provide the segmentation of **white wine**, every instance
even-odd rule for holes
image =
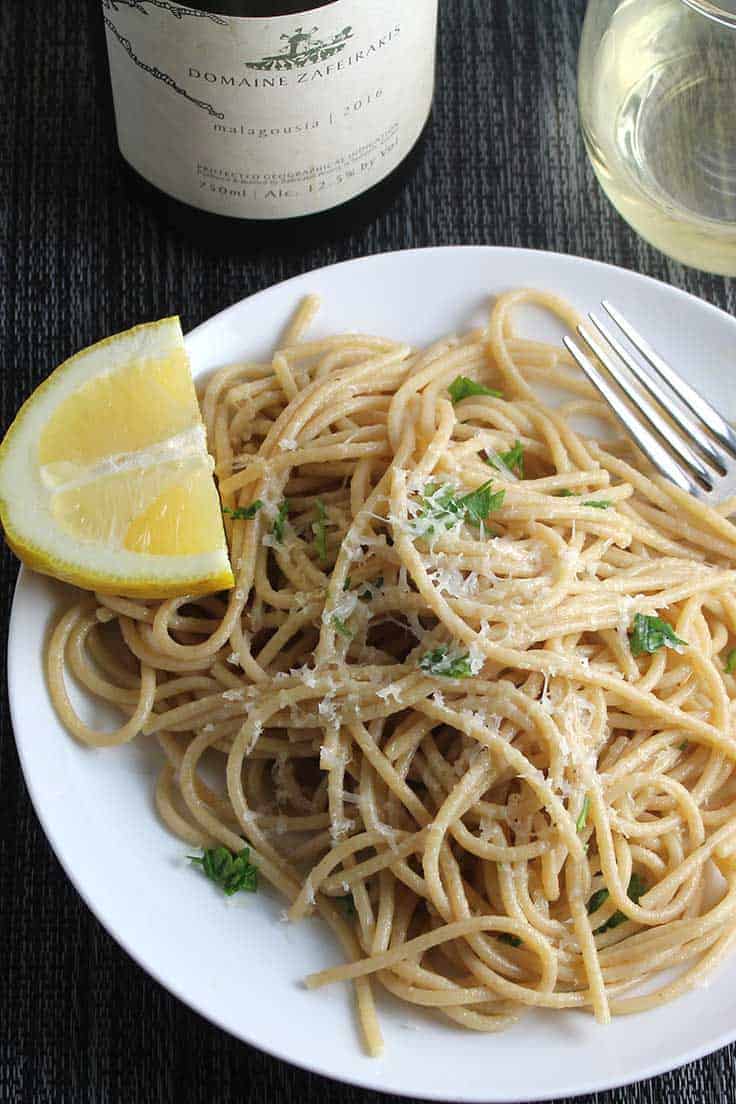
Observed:
[[[290,224],[349,207],[358,197],[379,202],[379,186],[404,165],[427,124],[433,97],[437,0],[312,0],[306,5],[294,0],[209,0],[188,6],[166,0],[102,0],[118,141],[123,158],[141,178],[171,201],[232,223]]]
[[[686,0],[623,0],[604,28],[596,27],[595,0],[589,9],[581,46],[580,105],[584,137],[599,181],[614,205],[639,234],[671,257],[710,272],[736,276],[736,30],[701,13],[712,5]]]

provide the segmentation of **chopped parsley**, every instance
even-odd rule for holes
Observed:
[[[503,943],[514,947],[521,947],[522,941],[519,937],[505,931],[497,936],[498,940]]]
[[[689,746],[689,742],[687,740],[683,740],[678,746],[678,750],[683,752],[687,750]]]
[[[726,672],[730,674],[734,673],[736,670],[736,648],[729,651],[726,659],[725,668]]]
[[[499,398],[503,397],[501,392],[487,387],[465,376],[459,376],[449,385],[448,390],[452,403],[455,404],[467,397],[474,396],[489,396]]]
[[[372,580],[367,580],[362,583],[357,585],[366,587],[362,592],[358,594],[358,598],[365,601],[371,601],[375,596],[375,591],[383,587],[385,578],[381,575]],[[352,586],[352,580],[348,575],[343,586],[343,591],[349,591]]]
[[[315,539],[315,544],[320,560],[323,565],[327,563],[328,558],[327,549],[327,537],[326,530],[327,518],[326,509],[323,501],[318,497],[315,504],[317,517],[316,521],[312,523],[312,529]]]
[[[516,440],[514,446],[505,452],[498,453],[494,456],[487,455],[485,462],[491,466],[495,467],[501,471],[500,467],[496,462],[496,456],[503,466],[511,471],[515,471],[522,480],[525,476],[524,457],[524,449],[520,441]]]
[[[277,514],[272,527],[272,534],[278,544],[283,543],[284,529],[285,523],[290,509],[288,501],[285,498],[278,507]]]
[[[590,800],[587,794],[584,799],[581,811],[576,822],[576,828],[578,832],[582,832],[585,828],[587,824],[587,819],[590,807]]]
[[[349,639],[352,639],[353,634],[346,624],[344,620],[337,615],[333,615],[331,620],[334,627],[339,634]]]
[[[453,654],[448,645],[440,645],[421,657],[419,667],[427,673],[439,676],[453,678],[467,678],[472,676],[469,653]]]
[[[261,500],[256,500],[246,507],[241,507],[231,508],[227,506],[222,506],[223,513],[230,516],[234,520],[252,520],[263,504]]]
[[[366,588],[359,596],[360,600],[368,601],[373,599],[375,595],[375,591],[381,589],[384,584],[384,577],[381,575],[374,580],[365,583]]]
[[[458,506],[458,502],[451,484],[442,484],[430,483],[425,486],[425,494],[419,497],[421,507],[412,523],[412,527],[418,536],[433,535],[439,530],[444,529],[449,531],[458,525],[462,519]]]
[[[587,904],[587,911],[589,915],[595,913],[609,897],[609,892],[607,888],[601,888],[592,895]]]
[[[256,892],[258,884],[258,870],[249,860],[249,848],[245,847],[237,856],[223,846],[204,850],[201,857],[188,856],[191,862],[200,866],[207,877],[222,888],[226,895],[231,896],[239,891]]]
[[[633,631],[630,635],[630,646],[633,657],[637,657],[645,653],[653,654],[663,646],[677,650],[687,646],[687,642],[677,637],[671,625],[657,616],[651,616],[637,613],[634,618],[634,626]]]
[[[427,484],[424,495],[420,497],[421,508],[411,524],[417,536],[433,535],[439,530],[451,530],[464,521],[477,526],[486,521],[490,512],[501,507],[505,499],[505,490],[493,492],[491,479],[473,491],[463,496],[457,496],[453,484]]]
[[[639,874],[635,872],[631,876],[627,891],[628,897],[637,905],[641,897],[647,891],[647,884]],[[607,888],[602,888],[592,895],[587,906],[589,916],[597,911],[609,897],[609,892]],[[629,919],[624,913],[618,910],[600,927],[593,933],[597,935],[615,928]]]
[[[610,508],[614,503],[610,500],[603,499],[597,500],[586,500],[581,504],[584,506],[602,510]],[[563,488],[556,493],[558,497],[578,497],[580,496],[567,488]]]
[[[349,893],[344,896],[335,898],[335,902],[341,910],[346,918],[351,918],[356,916],[357,912],[354,900],[352,893]]]
[[[647,890],[647,884],[640,875],[634,872],[631,876],[627,892],[627,894],[632,901],[638,905],[640,899]]]
[[[505,491],[492,492],[492,482],[489,480],[480,487],[459,499],[459,505],[465,512],[465,518],[473,524],[479,525],[486,520],[491,511],[498,509],[502,506],[505,499]]]

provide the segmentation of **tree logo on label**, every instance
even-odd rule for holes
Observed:
[[[317,64],[341,52],[349,39],[353,37],[353,27],[347,26],[327,40],[314,37],[320,29],[315,26],[308,30],[299,25],[293,32],[279,36],[287,42],[277,53],[263,57],[257,61],[248,61],[244,63],[247,68],[259,70],[285,70],[304,67],[309,64]]]

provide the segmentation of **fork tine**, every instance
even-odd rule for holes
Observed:
[[[730,453],[736,457],[736,432],[701,395],[690,386],[650,345],[610,302],[603,300],[602,306],[632,344],[667,383],[678,396],[684,405],[693,411],[700,420]]]
[[[579,366],[610,406],[629,434],[659,472],[681,489],[699,498],[703,497],[702,488],[684,472],[673,458],[646,426],[639,421],[619,395],[571,338],[565,336],[562,341]]]
[[[705,484],[710,491],[713,487],[713,475],[686,442],[673,433],[672,427],[661,415],[657,409],[645,396],[632,393],[625,373],[608,353],[607,349],[582,327],[578,326],[578,332],[634,405],[640,414],[660,435],[667,443],[671,451],[693,471]]]
[[[662,392],[661,386],[649,370],[627,351],[614,334],[591,312],[588,317],[599,333],[626,366],[690,439],[694,440],[698,447],[721,472],[725,472],[731,461],[719,446],[705,434],[694,416],[688,412],[688,408],[680,404],[679,397],[675,392],[675,402]]]

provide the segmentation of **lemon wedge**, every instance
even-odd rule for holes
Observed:
[[[207,593],[232,586],[233,582],[213,469],[178,318],[174,317],[132,328],[77,353],[52,372],[23,405],[0,446],[0,517],[8,543],[27,566],[89,590],[150,598]]]

